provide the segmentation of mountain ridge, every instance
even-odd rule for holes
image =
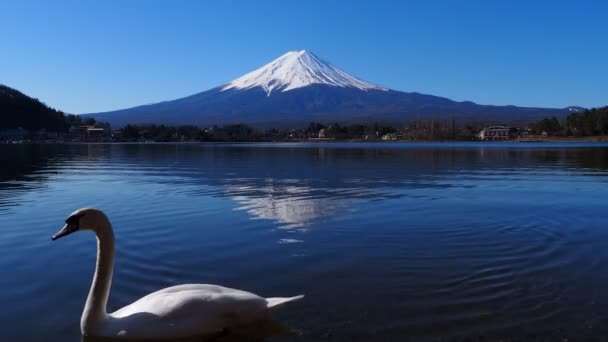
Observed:
[[[189,124],[204,125],[243,123],[281,127],[314,121],[330,122],[335,121],[350,123],[368,121],[377,121],[402,124],[406,121],[433,116],[454,116],[463,120],[497,122],[532,122],[548,116],[564,117],[576,107],[558,108],[547,108],[481,105],[470,101],[456,101],[443,97],[412,92],[403,92],[382,87],[360,79],[347,73],[305,50],[289,52],[269,63],[232,81],[211,89],[182,98],[108,112],[88,114],[102,121],[108,121],[114,126],[121,126],[130,123]]]

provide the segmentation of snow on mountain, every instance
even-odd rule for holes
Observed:
[[[308,86],[315,84],[322,84],[339,87],[344,87],[356,88],[362,90],[381,90],[386,91],[387,89],[379,86],[359,79],[324,61],[315,55],[305,50],[288,52],[270,63],[237,79],[236,79],[222,87],[222,91],[233,89],[249,89],[257,87],[261,87],[269,97],[273,91],[287,92],[291,90]]]
[[[570,112],[579,112],[584,111],[587,109],[582,107],[576,106],[572,106],[564,108]]]

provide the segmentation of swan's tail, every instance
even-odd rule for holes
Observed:
[[[267,308],[272,309],[274,309],[286,303],[299,300],[305,297],[303,296],[305,295],[297,295],[299,296],[289,297],[282,297],[266,298],[267,302]]]

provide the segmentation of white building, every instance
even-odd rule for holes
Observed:
[[[488,127],[479,132],[478,136],[480,140],[486,140],[484,141],[493,140],[491,141],[498,140],[510,140],[510,128],[503,126],[491,126],[493,127]]]
[[[384,141],[394,141],[398,139],[398,138],[397,134],[393,133],[388,133],[384,135],[380,138]]]

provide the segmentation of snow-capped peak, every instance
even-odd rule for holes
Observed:
[[[291,90],[308,86],[314,84],[322,84],[340,87],[350,87],[365,90],[381,90],[385,91],[388,89],[361,80],[324,61],[315,55],[305,50],[288,52],[272,62],[235,80],[223,86],[222,91],[230,89],[248,89],[258,87],[262,87],[269,97],[273,91],[278,91],[285,92]]]

